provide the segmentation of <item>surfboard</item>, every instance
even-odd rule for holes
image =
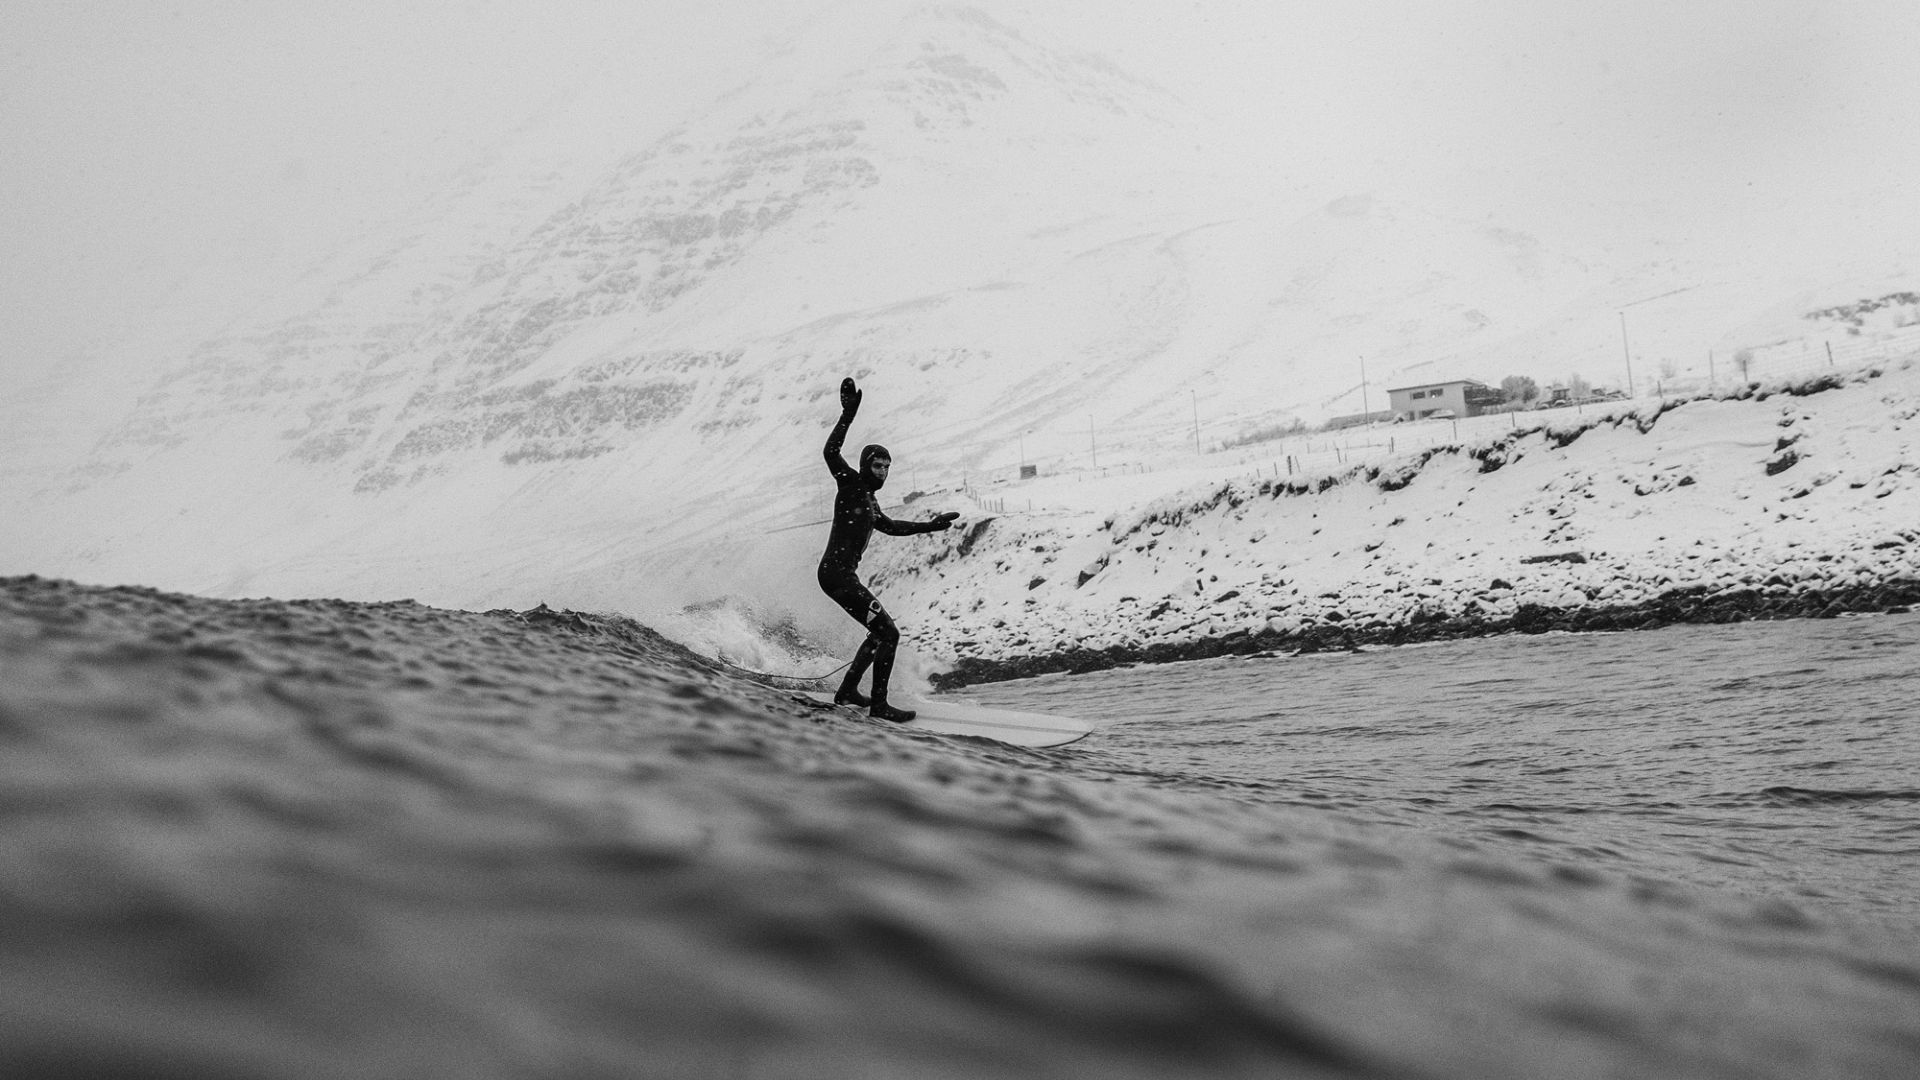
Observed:
[[[901,697],[893,700],[899,708],[914,710],[917,714],[914,720],[895,726],[937,733],[985,738],[1017,746],[1040,748],[1064,745],[1085,737],[1092,729],[1091,724],[1078,719],[1039,713],[1001,709],[946,700],[932,700]],[[831,693],[806,692],[804,697],[818,703],[866,716],[866,711],[855,706],[835,706]]]

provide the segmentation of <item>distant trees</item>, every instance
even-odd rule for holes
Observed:
[[[1306,422],[1296,417],[1283,422],[1253,428],[1224,439],[1219,444],[1220,449],[1225,450],[1283,438],[1303,433],[1308,430]]]
[[[1521,375],[1509,375],[1501,380],[1500,387],[1505,401],[1526,403],[1533,401],[1539,397],[1541,391],[1533,378]]]

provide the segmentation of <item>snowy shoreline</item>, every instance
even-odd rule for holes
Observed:
[[[1680,624],[1713,624],[1795,618],[1831,618],[1846,615],[1909,613],[1920,600],[1920,579],[1903,579],[1874,587],[1830,590],[1783,587],[1712,594],[1700,586],[1677,590],[1645,602],[1626,605],[1562,608],[1524,602],[1512,616],[1490,619],[1474,613],[1418,615],[1405,622],[1370,621],[1364,625],[1328,624],[1295,631],[1232,632],[1224,636],[998,658],[961,657],[951,670],[932,674],[928,680],[939,691],[979,684],[1051,674],[1077,674],[1138,664],[1168,663],[1228,656],[1296,655],[1377,646],[1403,645],[1511,634],[1618,632],[1651,629]]]
[[[1726,395],[1644,403],[1630,412],[1596,418],[1556,417],[1482,441],[1443,446],[1317,477],[1239,480],[1152,501],[1118,515],[1004,515],[971,522],[936,547],[892,545],[876,553],[873,579],[943,688],[1008,678],[1233,654],[1305,652],[1517,632],[1624,630],[1668,625],[1902,611],[1920,600],[1920,373],[1912,359],[1794,382],[1749,385]]]

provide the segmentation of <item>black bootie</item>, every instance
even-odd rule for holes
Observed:
[[[868,638],[859,648],[851,663],[842,683],[834,695],[835,705],[852,705],[865,708],[871,706],[871,699],[858,691],[858,684],[867,671],[874,658],[876,646],[872,638]]]
[[[869,714],[875,718],[897,723],[903,723],[913,720],[917,714],[914,710],[895,708],[888,704],[884,697],[877,697],[872,700]]]

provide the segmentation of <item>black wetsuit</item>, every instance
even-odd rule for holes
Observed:
[[[857,470],[847,464],[840,452],[853,416],[844,413],[825,442],[824,457],[837,485],[831,531],[816,574],[824,592],[868,630],[868,636],[856,654],[839,696],[851,701],[861,675],[872,665],[875,704],[883,704],[900,634],[890,615],[856,575],[860,561],[874,530],[897,537],[945,530],[947,522],[900,522],[885,516],[875,495],[879,481],[869,470],[879,448],[870,446],[862,454],[861,468]]]

